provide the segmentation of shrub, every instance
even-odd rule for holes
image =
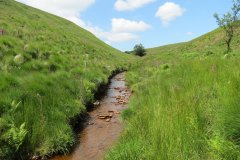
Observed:
[[[143,45],[142,44],[138,44],[134,46],[134,54],[141,57],[146,55],[146,50],[145,50]]]

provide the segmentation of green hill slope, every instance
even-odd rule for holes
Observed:
[[[127,126],[119,143],[106,155],[106,159],[115,160],[125,159],[132,160],[138,159],[161,160],[184,160],[188,159],[201,160],[235,160],[240,159],[240,109],[240,98],[239,94],[240,90],[240,62],[240,24],[238,21],[235,25],[236,34],[232,46],[233,50],[230,54],[225,54],[224,37],[224,33],[221,28],[188,42],[148,49],[147,56],[138,61],[130,70],[127,74],[127,80],[134,92],[134,94],[130,101],[129,108],[123,113]]]
[[[220,55],[218,54],[223,54],[226,50],[226,45],[224,41],[225,32],[224,32],[222,28],[219,28],[215,30],[199,37],[188,42],[163,46],[154,48],[148,49],[148,53],[151,54],[159,53],[164,52],[169,52],[174,53],[174,52],[186,54],[189,53],[197,53],[206,54],[210,53],[212,54],[214,53]],[[232,44],[231,44],[233,51],[238,51],[240,48],[240,21],[236,21],[234,25],[235,34],[233,38]]]
[[[93,101],[93,94],[99,85],[107,82],[110,75],[115,71],[127,68],[131,56],[128,56],[97,39],[93,34],[66,20],[30,7],[24,5],[11,0],[0,0],[0,29],[3,29],[4,34],[0,36],[0,132],[0,159],[24,159],[34,154],[41,155],[53,154],[57,152],[67,152],[70,146],[74,145],[74,135],[71,128],[68,124],[70,119],[80,113],[85,111],[85,103]]]

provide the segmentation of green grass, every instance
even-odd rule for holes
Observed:
[[[37,155],[45,156],[59,152],[64,153],[68,152],[70,147],[75,143],[74,135],[69,123],[70,119],[79,114],[85,111],[85,104],[93,101],[94,93],[100,85],[107,82],[110,75],[115,71],[127,68],[132,57],[128,56],[97,39],[93,34],[66,20],[30,7],[23,5],[12,0],[0,0],[0,28],[4,29],[4,35],[0,35],[0,132],[0,159],[26,159],[26,156]]]
[[[107,82],[109,76],[115,71],[131,67],[127,75],[127,82],[134,92],[127,110],[122,115],[125,120],[126,128],[118,144],[106,155],[106,159],[116,160],[129,159],[158,159],[163,160],[168,159],[173,160],[198,159],[221,160],[225,159],[234,160],[240,159],[240,108],[239,104],[240,98],[239,94],[240,88],[240,26],[239,22],[234,23],[236,34],[233,40],[231,53],[225,54],[226,47],[224,43],[224,33],[221,28],[188,42],[148,49],[146,57],[137,59],[134,65],[129,65],[133,59],[131,55],[126,55],[102,42],[89,32],[64,19],[21,4],[11,0],[0,0],[0,28],[4,29],[5,34],[0,36],[0,155],[0,159],[8,160],[17,159],[25,159],[30,156],[37,155],[45,156],[60,152],[67,153],[75,141],[73,132],[69,124],[70,119],[85,111],[86,102],[93,102],[94,93],[100,85]]]
[[[182,43],[149,49],[146,57],[140,60],[131,68],[127,74],[127,80],[134,92],[129,105],[129,109],[122,114],[126,127],[118,144],[112,149],[108,153],[105,158],[110,160],[120,160],[124,159],[135,160],[139,159],[166,160],[184,160],[188,159],[199,160],[206,159],[213,160],[235,160],[240,159],[240,98],[239,94],[240,90],[240,48],[239,40],[240,38],[239,21],[235,25],[236,34],[232,45],[233,51],[226,55],[222,29],[218,29],[189,42]]]

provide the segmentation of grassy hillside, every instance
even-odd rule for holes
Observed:
[[[0,132],[0,159],[24,159],[28,156],[36,155],[46,155],[58,152],[67,152],[70,146],[74,145],[74,135],[68,121],[73,117],[85,111],[85,103],[93,101],[93,94],[99,85],[107,82],[110,75],[115,71],[127,68],[130,57],[104,43],[87,31],[66,20],[30,7],[23,5],[12,0],[0,0],[0,29],[4,29],[4,34],[0,36]]]
[[[168,45],[149,49],[148,52],[150,54],[159,54],[157,53],[167,52],[172,54],[178,52],[176,53],[186,54],[189,56],[195,54],[202,54],[200,55],[213,54],[217,55],[221,54],[225,54],[226,49],[226,45],[224,39],[225,33],[223,29],[219,28],[215,30],[199,37],[188,42],[181,43]],[[238,21],[234,23],[235,36],[234,34],[233,41],[231,45],[231,46],[233,50],[232,55],[236,51],[237,53],[240,49],[240,21]]]
[[[176,44],[155,48],[149,49],[147,56],[137,62],[130,70],[127,75],[128,84],[132,87],[134,94],[130,101],[130,108],[124,112],[123,117],[127,126],[119,143],[106,155],[106,159],[117,160],[125,159],[180,160],[192,159],[203,160],[235,160],[240,159],[240,98],[239,94],[240,90],[240,41],[240,24],[238,21],[235,25],[236,34],[233,41],[233,50],[230,54],[225,54],[224,38],[224,33],[222,29],[218,29],[189,42]]]

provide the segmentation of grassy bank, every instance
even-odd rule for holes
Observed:
[[[107,83],[109,77],[114,71],[127,68],[132,57],[126,55],[104,43],[87,31],[64,19],[21,4],[11,0],[7,1],[0,1],[0,28],[4,30],[4,34],[0,36],[0,132],[0,159],[25,159],[30,156],[35,155],[49,155],[58,152],[66,153],[75,142],[73,133],[69,124],[69,120],[80,113],[85,111],[85,103],[93,101],[93,94],[100,84]]]
[[[198,159],[226,159],[231,160],[240,159],[240,145],[239,141],[240,133],[240,107],[239,103],[240,79],[239,62],[240,58],[239,33],[239,24],[237,23],[235,29],[237,33],[234,38],[233,47],[233,52],[225,55],[225,48],[221,29],[216,30],[189,42],[149,49],[147,56],[140,60],[130,70],[127,75],[128,84],[132,87],[134,94],[130,101],[129,108],[122,114],[125,120],[126,126],[125,130],[119,143],[106,155],[106,159],[116,160],[125,159],[156,159],[163,160],[167,159],[171,160]]]

